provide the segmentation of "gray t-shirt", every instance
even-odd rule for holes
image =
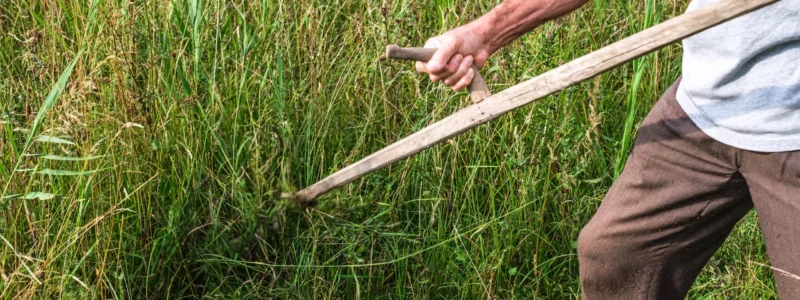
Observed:
[[[737,148],[755,151],[772,152],[800,150],[800,0],[783,0],[712,28],[684,40],[683,77],[677,93],[677,99],[681,106],[699,128],[714,139]],[[693,0],[689,7],[689,11],[717,2],[717,0]]]

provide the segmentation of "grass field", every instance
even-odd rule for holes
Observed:
[[[305,211],[279,195],[294,192],[470,103],[466,93],[456,93],[414,72],[412,63],[377,61],[386,43],[418,47],[429,37],[473,19],[490,9],[496,1],[410,0],[357,1],[353,0],[168,1],[0,0],[0,189],[0,295],[4,298],[221,298],[324,299],[579,298],[576,240],[580,229],[591,217],[627,158],[637,126],[660,95],[680,73],[681,46],[671,46],[512,113],[325,195],[315,209]],[[593,1],[574,14],[543,26],[494,55],[481,71],[496,92],[683,12],[688,1]],[[702,273],[689,294],[692,299],[777,298],[761,235],[753,213],[744,219]]]

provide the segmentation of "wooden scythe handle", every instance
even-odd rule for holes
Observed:
[[[402,48],[396,45],[388,45],[386,48],[385,58],[426,62],[430,60],[433,55],[437,50],[436,48]],[[479,72],[478,68],[473,63],[472,67],[474,75],[472,81],[468,87],[473,103],[479,103],[484,99],[490,97],[491,93],[484,79]]]

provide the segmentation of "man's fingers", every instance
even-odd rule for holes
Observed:
[[[455,54],[448,62],[445,68],[438,72],[430,72],[431,75],[430,77],[432,81],[437,82],[445,79],[449,77],[458,70],[460,65],[463,60],[463,56],[459,54]],[[426,67],[430,70],[430,62],[429,61]]]
[[[474,76],[474,69],[470,67],[468,69],[466,73],[456,84],[452,86],[453,90],[458,91],[459,91],[468,86],[471,82]]]
[[[456,54],[451,58],[446,67],[443,73],[437,74],[438,75],[443,78],[446,78],[450,76],[455,73],[458,69],[464,58],[465,57],[460,54]]]
[[[425,63],[419,61],[415,63],[416,71],[422,73],[426,73]]]
[[[427,62],[426,67],[428,73],[435,74],[443,72],[448,65],[448,64],[456,54],[456,49],[453,47],[446,46],[444,47],[440,47],[434,54],[431,59]],[[436,43],[430,43],[432,47]],[[429,47],[428,43],[426,43],[426,47]]]
[[[423,47],[426,48],[440,48],[441,44],[437,36],[432,38],[428,39]],[[417,71],[421,73],[432,73],[429,68],[429,65],[425,62],[416,62],[415,65]]]
[[[473,60],[472,56],[469,55],[463,58],[462,61],[455,72],[444,80],[444,83],[449,86],[452,86],[460,80],[467,72],[470,68],[472,64]]]

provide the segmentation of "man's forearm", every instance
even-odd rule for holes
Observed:
[[[500,48],[541,24],[575,10],[589,0],[505,0],[485,15],[474,21],[427,40],[424,47],[438,48],[429,61],[416,63],[417,70],[428,74],[433,82],[441,81],[457,90],[465,87],[472,81],[474,70],[469,66],[473,65],[480,67],[485,64],[489,56]]]
[[[471,30],[475,30],[489,48],[489,53],[493,53],[505,45],[538,26],[548,21],[568,13],[582,6],[587,0],[505,0],[485,15],[467,25]]]

